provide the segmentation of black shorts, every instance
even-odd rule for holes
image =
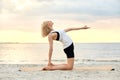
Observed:
[[[73,42],[69,47],[65,48],[64,51],[66,54],[67,58],[74,58],[74,47]]]

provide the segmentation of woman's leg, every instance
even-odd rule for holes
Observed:
[[[72,70],[74,65],[74,58],[68,58],[67,60],[67,64],[60,64],[53,66],[48,66],[43,68],[43,70]]]

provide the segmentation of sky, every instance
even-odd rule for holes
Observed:
[[[47,42],[47,38],[42,38],[41,35],[40,28],[43,21],[48,20],[52,20],[54,23],[54,28],[57,29],[62,29],[72,27],[82,27],[85,25],[92,27],[88,30],[82,30],[70,32],[66,33],[73,39],[74,42],[87,43],[106,42],[120,42],[120,0],[0,0],[0,42],[19,42],[24,43],[28,42],[37,43],[42,43]]]

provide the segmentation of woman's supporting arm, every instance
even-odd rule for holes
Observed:
[[[53,49],[53,42],[52,35],[48,35],[49,46],[49,50],[48,61],[48,66],[50,66],[52,64],[51,61]]]

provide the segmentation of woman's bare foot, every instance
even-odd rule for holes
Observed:
[[[47,66],[42,69],[43,70],[51,70],[51,67],[53,66]]]

